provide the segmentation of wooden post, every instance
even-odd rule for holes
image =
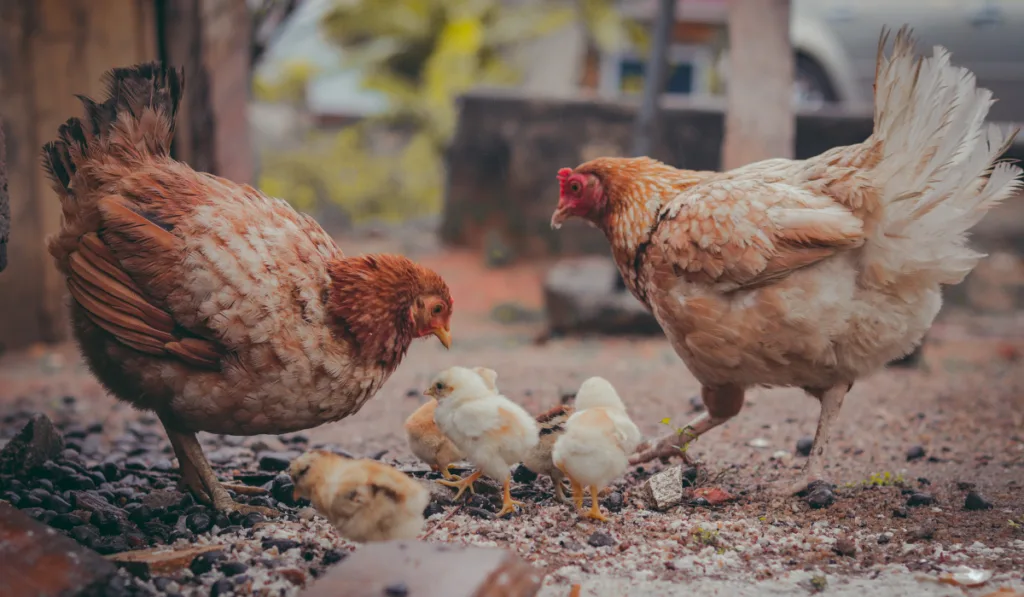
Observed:
[[[0,117],[0,272],[6,269],[8,256],[7,255],[7,248],[10,232],[10,205],[8,191],[6,164],[6,143],[3,131],[3,121]]]
[[[646,66],[642,103],[638,112],[635,125],[632,153],[633,156],[646,156],[651,154],[657,143],[658,124],[660,112],[660,102],[668,72],[668,54],[671,43],[671,38],[675,23],[676,0],[659,0],[659,9],[652,22],[652,43]]]
[[[9,350],[37,342],[56,342],[68,337],[64,281],[55,268],[45,246],[45,238],[59,229],[60,205],[43,172],[39,157],[42,144],[54,138],[58,128],[68,117],[82,115],[82,108],[74,93],[99,96],[105,91],[101,77],[109,68],[156,59],[155,24],[152,0],[5,0],[0,3],[0,114],[4,118],[11,217],[11,228],[17,232],[8,241],[9,264],[0,281],[0,346]]]
[[[727,90],[727,109],[721,169],[726,170],[769,158],[793,158],[795,136],[795,121],[792,108],[794,59],[789,36],[790,0],[731,0],[728,13],[729,67]]]

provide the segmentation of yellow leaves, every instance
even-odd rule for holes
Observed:
[[[255,97],[261,101],[278,102],[295,102],[304,100],[308,81],[320,71],[316,66],[306,61],[297,60],[287,62],[280,73],[271,80],[260,76],[255,77],[253,84],[253,92]]]

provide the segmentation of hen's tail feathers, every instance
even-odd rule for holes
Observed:
[[[911,286],[960,283],[983,255],[967,247],[967,233],[992,207],[1021,189],[1020,168],[998,160],[1013,142],[1016,131],[1006,132],[984,121],[993,100],[990,90],[977,88],[974,73],[950,63],[950,52],[936,45],[932,57],[915,57],[912,33],[905,25],[896,35],[891,57],[884,56],[889,31],[884,31],[880,40],[875,85],[874,137],[880,144],[881,158],[872,171],[882,190],[882,212],[865,248],[866,274],[874,283],[887,286],[900,285],[903,280],[915,280]]]
[[[71,118],[58,129],[58,140],[46,144],[43,149],[44,167],[58,193],[65,194],[71,192],[71,182],[84,162],[104,154],[128,161],[141,158],[143,153],[156,157],[169,155],[175,119],[184,88],[183,70],[152,62],[110,70],[104,77],[108,87],[107,98],[100,104],[87,97],[77,96],[84,105],[86,115],[85,119]]]

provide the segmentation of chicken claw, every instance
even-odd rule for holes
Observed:
[[[437,468],[439,473],[443,476],[445,480],[452,481],[457,481],[461,479],[459,476],[452,474],[450,470],[454,465],[450,464],[446,466]],[[469,490],[473,491],[471,486]]]
[[[598,496],[599,492],[597,486],[590,486],[590,490],[592,501],[591,509],[582,515],[583,517],[603,522],[607,522],[610,520],[600,512]]]
[[[503,508],[496,514],[499,518],[505,515],[516,511],[516,506],[520,506],[525,507],[525,503],[512,499],[510,491],[510,477],[507,477],[503,483]]]
[[[832,425],[838,415],[846,394],[852,388],[852,384],[843,383],[824,390],[804,389],[820,401],[821,407],[815,437],[809,457],[801,476],[800,481],[786,488],[786,495],[800,495],[811,491],[820,484],[830,485],[824,477],[824,463],[827,456],[830,440]]]
[[[465,478],[461,478],[452,474],[453,480],[441,480],[437,481],[439,484],[459,489],[454,499],[454,500],[458,500],[466,489],[469,489],[471,494],[476,494],[472,484],[482,475],[481,471],[477,470]]]

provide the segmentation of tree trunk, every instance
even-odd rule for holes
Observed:
[[[795,126],[792,104],[794,59],[789,37],[790,0],[731,0],[728,13],[729,65],[727,92],[728,97],[722,160],[722,168],[726,170],[769,158],[793,158]]]
[[[3,131],[3,122],[0,118],[0,273],[7,267],[7,247],[10,231],[10,205],[8,193],[7,175],[6,168],[6,143]]]
[[[637,156],[650,155],[659,140],[657,137],[660,101],[663,92],[668,70],[668,52],[675,21],[676,0],[659,0],[659,10],[652,23],[652,42],[649,56],[646,65],[642,104],[637,114],[634,134],[632,155]]]

